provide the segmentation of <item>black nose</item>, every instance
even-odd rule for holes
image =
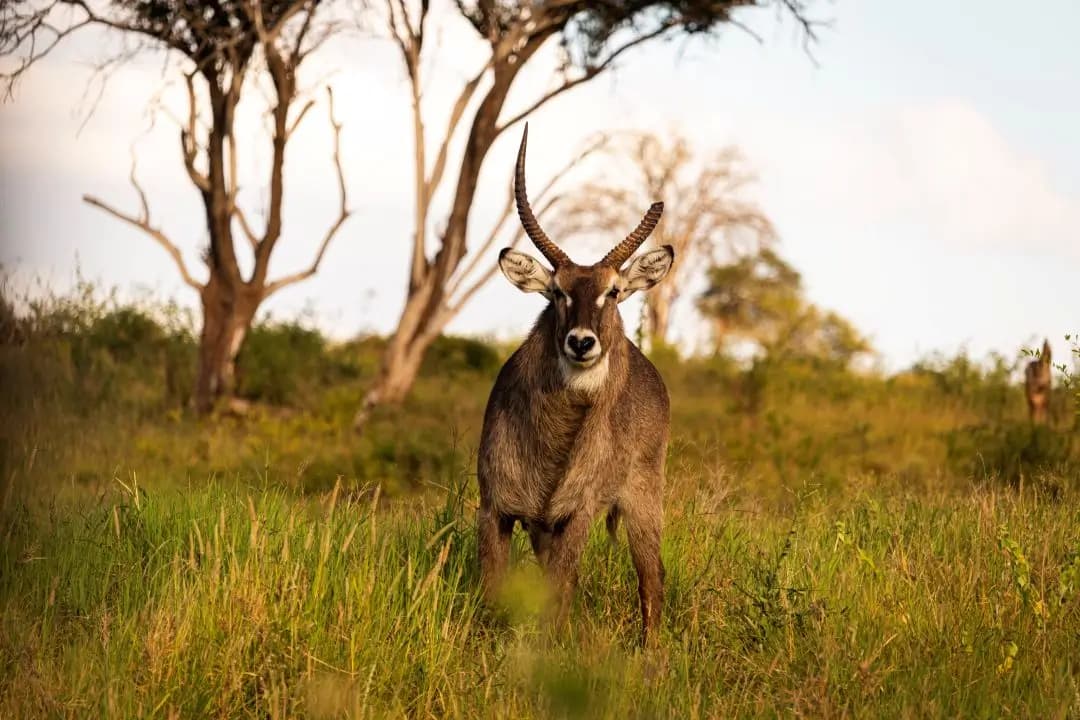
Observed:
[[[567,343],[571,350],[579,357],[588,353],[591,348],[595,345],[596,341],[594,337],[590,336],[580,337],[576,335],[569,335],[567,339]]]

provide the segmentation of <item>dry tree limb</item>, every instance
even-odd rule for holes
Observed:
[[[262,296],[266,297],[283,288],[302,281],[312,276],[316,273],[328,247],[340,229],[351,215],[347,205],[347,191],[341,158],[340,143],[342,124],[336,117],[334,106],[333,91],[328,86],[327,90],[329,111],[329,119],[333,132],[334,142],[333,157],[338,183],[340,201],[338,217],[328,229],[324,236],[312,265],[306,270],[286,276],[267,284]]]
[[[177,267],[185,283],[197,291],[201,291],[204,286],[194,279],[188,270],[177,245],[170,240],[161,230],[152,226],[150,221],[148,201],[144,190],[137,180],[136,173],[136,163],[133,155],[130,180],[139,197],[140,205],[140,215],[136,216],[127,214],[109,205],[97,197],[88,194],[83,196],[84,202],[100,209],[134,227],[138,228],[148,235],[169,253]]]

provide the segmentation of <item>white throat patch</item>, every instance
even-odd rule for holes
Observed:
[[[564,357],[560,356],[559,363],[560,372],[568,389],[592,395],[600,390],[607,378],[608,370],[608,356],[604,355],[602,359],[588,368],[580,368],[573,365]]]

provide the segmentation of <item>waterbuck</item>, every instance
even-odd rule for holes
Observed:
[[[1051,350],[1048,340],[1044,340],[1042,350],[1038,357],[1028,363],[1025,369],[1025,392],[1031,421],[1035,423],[1045,423],[1047,419],[1047,411],[1050,397],[1051,383]]]
[[[669,398],[657,369],[626,336],[617,305],[638,291],[654,287],[670,270],[675,254],[670,246],[648,252],[622,267],[654,229],[662,213],[663,203],[653,203],[636,229],[595,265],[576,265],[541,229],[529,204],[525,186],[526,126],[516,160],[514,190],[518,212],[528,237],[553,267],[550,271],[530,255],[507,248],[500,252],[499,265],[506,278],[523,292],[538,292],[549,301],[527,338],[501,369],[487,403],[478,458],[479,508],[478,513],[479,559],[485,593],[492,600],[506,567],[514,524],[521,521],[555,594],[555,624],[563,624],[577,579],[579,563],[592,521],[606,509],[608,528],[613,535],[622,517],[639,583],[643,644],[655,636],[661,617],[664,575],[660,552],[665,455],[669,432]]]

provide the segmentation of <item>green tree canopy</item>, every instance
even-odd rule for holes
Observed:
[[[807,357],[847,364],[857,355],[871,351],[870,345],[850,322],[834,312],[817,307],[805,299],[801,274],[770,248],[763,248],[756,254],[739,258],[727,264],[714,265],[708,272],[708,286],[698,300],[698,309],[712,322],[717,350],[722,350],[731,341],[750,341],[769,357]]]

